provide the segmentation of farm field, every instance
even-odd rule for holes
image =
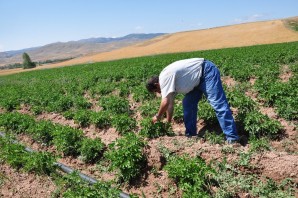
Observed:
[[[33,197],[118,197],[121,191],[129,194],[133,197],[290,197],[298,197],[298,136],[297,132],[298,104],[298,41],[278,44],[263,45],[149,56],[44,70],[39,70],[0,77],[0,131],[9,135],[0,138],[0,179],[1,197],[22,197],[22,195]],[[152,125],[151,118],[158,111],[160,99],[147,92],[144,86],[147,78],[160,72],[162,68],[174,61],[193,57],[201,57],[213,61],[220,70],[225,91],[236,121],[239,134],[248,137],[248,145],[226,145],[214,112],[204,98],[199,104],[198,121],[199,136],[195,138],[185,138],[181,101],[183,96],[177,95],[174,117],[171,125],[162,122]],[[53,164],[56,160],[98,180],[97,184],[91,186],[79,179],[76,174],[65,175]],[[27,153],[22,145],[29,147],[39,152]],[[17,139],[18,145],[11,142]]]

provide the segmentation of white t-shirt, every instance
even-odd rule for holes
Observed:
[[[160,85],[162,98],[165,98],[168,94],[173,92],[185,94],[189,92],[200,83],[200,78],[202,74],[202,63],[204,62],[204,58],[192,58],[190,59],[180,60],[172,63],[163,69],[159,76],[159,83]]]

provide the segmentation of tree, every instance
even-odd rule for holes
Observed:
[[[31,60],[28,54],[27,53],[23,53],[22,58],[23,56],[23,68],[26,69],[32,68],[36,67],[36,64],[33,62]]]

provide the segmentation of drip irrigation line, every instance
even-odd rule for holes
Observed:
[[[54,165],[58,166],[62,171],[68,174],[70,174],[75,171],[75,170],[59,162],[54,162]],[[98,182],[97,180],[91,177],[80,172],[78,172],[79,177],[83,180],[87,182],[92,185]],[[127,193],[121,192],[120,193],[119,197],[122,198],[130,198],[130,197]],[[31,153],[36,152],[30,148],[26,147],[25,148],[26,151]],[[5,133],[0,131],[0,137],[1,135],[4,139],[6,135]],[[13,139],[12,143],[17,144],[19,143]]]

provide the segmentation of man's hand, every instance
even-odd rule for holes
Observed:
[[[155,115],[152,119],[152,121],[154,124],[160,120],[160,117],[157,115]]]
[[[171,93],[170,93],[164,98],[162,98],[160,105],[160,107],[158,113],[152,118],[152,122],[155,123],[160,120],[163,114],[166,113],[167,113],[167,120],[170,124],[172,120],[172,118],[174,107],[174,101],[175,93],[173,92]]]

